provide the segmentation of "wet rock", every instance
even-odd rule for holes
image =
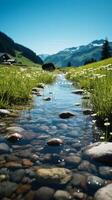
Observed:
[[[8,176],[5,174],[0,174],[0,182],[4,181],[8,179]]]
[[[21,134],[17,133],[13,133],[13,134],[8,135],[7,134],[6,139],[12,142],[15,142],[20,140],[24,138],[23,137]]]
[[[105,185],[105,181],[102,179],[96,176],[90,175],[89,177],[88,175],[87,181],[87,185],[89,190],[92,190],[92,192],[98,191],[97,190]]]
[[[83,160],[79,166],[78,165],[78,169],[82,171],[86,171],[92,173],[92,172],[95,173],[97,171],[95,165],[91,164],[89,161]]]
[[[70,118],[75,116],[75,114],[71,112],[62,112],[64,113],[60,113],[59,116],[60,118],[65,119]]]
[[[83,110],[83,112],[84,115],[89,115],[93,113],[94,112],[90,109],[87,109]]]
[[[32,92],[39,92],[39,91],[38,87],[34,87],[32,90]]]
[[[47,144],[51,146],[58,146],[63,144],[64,143],[62,139],[58,138],[53,138],[49,140],[48,140]]]
[[[78,166],[81,161],[81,158],[78,156],[74,155],[70,155],[70,156],[65,157],[65,159],[64,159],[67,164],[71,164],[75,166]]]
[[[22,165],[25,167],[29,167],[33,166],[33,163],[28,159],[23,159],[22,161]]]
[[[35,194],[34,200],[38,200],[36,199],[43,200],[52,200],[53,198],[53,197],[55,190],[51,188],[47,187],[42,187],[38,189]]]
[[[87,177],[85,175],[78,173],[74,173],[73,176],[71,183],[72,186],[75,187],[80,187],[84,189],[86,189],[86,185],[87,181],[86,183]]]
[[[68,129],[68,125],[63,123],[60,123],[58,126],[59,128],[64,129]]]
[[[101,166],[100,168],[99,166],[99,171],[100,175],[104,178],[112,179],[112,167],[105,166]]]
[[[20,194],[24,194],[28,192],[31,188],[31,185],[29,184],[23,184],[22,186],[22,184],[17,188],[16,193],[16,195]]]
[[[108,185],[100,189],[95,193],[94,200],[112,200],[112,184],[108,184]]]
[[[0,183],[0,198],[5,197],[10,197],[13,192],[17,189],[18,185],[15,183],[8,181],[4,181]]]
[[[75,106],[80,106],[82,104],[78,103],[75,103]]]
[[[78,200],[86,200],[87,199],[87,195],[85,193],[81,192],[74,192],[73,195],[73,197],[77,199]]]
[[[51,97],[47,97],[42,100],[46,101],[50,101],[51,99]]]
[[[91,145],[87,146],[83,152],[83,155],[90,158],[91,159],[106,163],[112,164],[112,143],[110,142],[97,142]]]
[[[13,182],[19,183],[23,178],[25,174],[25,171],[22,169],[21,169],[14,171],[10,172],[10,180]]]
[[[0,117],[9,116],[10,115],[10,111],[9,111],[5,109],[0,109]]]
[[[76,90],[75,90],[71,93],[76,94],[82,95],[84,92],[84,90],[82,89],[78,89]]]
[[[35,191],[30,190],[24,197],[24,200],[34,200],[35,195]]]
[[[26,131],[24,129],[20,127],[12,126],[13,127],[8,127],[6,130],[11,133],[20,133]]]
[[[54,200],[70,200],[72,198],[70,194],[66,191],[62,190],[57,190],[54,195]]]
[[[40,168],[36,170],[37,178],[38,180],[46,183],[61,184],[65,184],[71,180],[72,176],[72,172],[69,170],[65,168],[53,167],[55,168]]]
[[[45,85],[41,83],[37,85],[37,88],[41,88],[44,89]]]
[[[0,143],[0,154],[5,153],[9,153],[10,151],[10,150],[9,146],[5,143]]]
[[[9,161],[11,162],[7,162],[5,165],[5,167],[9,168],[10,169],[18,169],[22,168],[22,166],[20,162]]]

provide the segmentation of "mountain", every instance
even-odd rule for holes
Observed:
[[[68,48],[64,49],[64,50],[52,55],[48,56],[44,61],[45,63],[50,62],[51,62],[57,66],[62,67],[64,67],[71,63],[72,66],[79,66],[84,65],[85,62],[89,60],[94,59],[98,61],[101,57],[102,46],[105,40],[101,39],[102,40],[96,40],[86,45],[82,45],[77,47]],[[112,42],[109,43],[111,48],[112,50]]]
[[[39,56],[44,62],[45,60],[48,56],[51,56],[48,54],[39,54]]]
[[[16,51],[20,52],[21,54],[22,55],[30,60],[35,63],[39,64],[43,64],[43,63],[42,59],[38,56],[37,56],[35,52],[34,52],[30,49],[26,47],[23,46],[23,45],[15,43],[14,40],[13,40],[5,34],[2,32],[0,32],[0,53],[4,52],[9,54],[13,56],[14,58],[16,55]]]

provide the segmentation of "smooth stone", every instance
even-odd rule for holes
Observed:
[[[9,153],[10,151],[10,150],[9,146],[5,143],[0,143],[0,154],[5,153]]]
[[[112,164],[112,143],[110,142],[97,142],[91,145],[88,145],[83,151],[83,155],[90,158],[90,159],[95,160],[106,163]]]
[[[33,166],[33,162],[30,161],[32,160],[27,159],[23,159],[22,161],[22,165],[25,167],[29,167]]]
[[[12,161],[8,162],[5,164],[5,167],[12,169],[18,169],[22,168],[22,164],[18,162]]]
[[[101,166],[100,168],[99,166],[99,171],[100,175],[104,178],[107,178],[112,180],[112,167],[105,166]]]
[[[82,104],[78,103],[75,103],[75,106],[80,106]]]
[[[54,200],[70,200],[72,198],[70,194],[66,191],[62,190],[57,190],[54,195]]]
[[[10,197],[13,192],[17,189],[18,185],[15,183],[8,181],[4,181],[0,183],[0,197]]]
[[[38,87],[34,87],[33,89],[32,87],[32,92],[39,92],[39,88]]]
[[[51,188],[47,187],[42,187],[38,189],[35,194],[34,200],[53,200],[53,197],[55,190]]]
[[[0,116],[3,117],[9,115],[10,115],[10,111],[9,111],[5,109],[0,109]]]
[[[90,109],[87,109],[83,110],[83,112],[84,115],[89,115],[93,113],[94,112]]]
[[[64,143],[62,139],[58,138],[53,138],[49,140],[48,140],[47,144],[51,146],[58,146],[63,144]]]
[[[112,200],[112,184],[108,184],[108,185],[100,189],[95,193],[94,200]]]
[[[8,176],[5,174],[0,174],[0,182],[1,182],[8,179]]]
[[[12,126],[13,127],[8,127],[6,130],[11,133],[16,133],[14,132],[19,133],[26,131],[24,129],[20,127]]]
[[[31,187],[31,185],[29,184],[24,184],[22,185],[23,184],[19,185],[19,186],[16,191],[16,195],[21,194],[23,195],[24,194],[30,191]]]
[[[24,200],[34,200],[35,195],[35,191],[30,190],[24,197]],[[36,198],[36,200],[37,200],[37,199]]]
[[[37,85],[37,88],[42,88],[42,90],[45,86],[45,85],[41,83]]]
[[[75,166],[78,166],[81,161],[81,158],[80,157],[75,155],[70,155],[72,156],[66,156],[64,159],[67,164],[71,164]]]
[[[46,101],[50,101],[51,99],[51,97],[47,97],[42,100]]]
[[[71,183],[72,186],[75,187],[80,187],[84,189],[86,189],[87,179],[88,178],[84,175],[79,173],[74,173],[73,176]]]
[[[78,165],[78,169],[82,171],[86,171],[92,173],[93,172],[94,174],[97,170],[95,166],[96,165],[91,164],[89,161],[83,160],[79,166]]]
[[[6,139],[12,142],[15,142],[20,140],[24,138],[23,137],[21,134],[17,133],[13,133],[13,134],[8,135],[7,134]]]
[[[77,94],[81,95],[85,92],[84,91],[83,89],[79,89],[72,91],[73,94]]]
[[[89,177],[88,175],[87,181],[87,185],[89,190],[92,190],[92,192],[97,190],[105,185],[105,181],[102,179],[96,176],[90,175]]]
[[[23,178],[25,174],[25,170],[21,169],[18,169],[18,170],[11,172],[10,173],[10,180],[13,182],[19,183]]]
[[[37,178],[40,181],[47,183],[62,184],[60,185],[65,184],[71,180],[72,176],[72,172],[69,170],[65,168],[53,167],[55,168],[40,168],[36,170]]]
[[[60,118],[65,119],[70,118],[75,116],[75,114],[70,112],[62,112],[64,113],[60,113],[59,116]]]
[[[85,193],[81,192],[74,192],[73,195],[73,197],[79,200],[86,200],[87,199],[87,195]]]

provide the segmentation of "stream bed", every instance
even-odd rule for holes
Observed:
[[[70,200],[68,199],[76,200],[80,199],[85,200],[92,200],[96,191],[112,180],[112,166],[106,166],[100,163],[91,161],[82,156],[83,149],[88,145],[95,142],[100,132],[96,126],[90,115],[84,115],[83,111],[84,109],[82,105],[82,95],[72,93],[75,89],[70,81],[66,80],[65,75],[60,74],[52,85],[48,85],[41,89],[40,90],[41,96],[34,95],[33,102],[33,107],[23,110],[18,118],[13,119],[13,121],[8,122],[7,133],[14,132],[22,134],[25,139],[19,140],[15,142],[8,141],[5,136],[7,131],[2,132],[0,139],[0,144],[3,143],[7,145],[7,151],[0,154],[0,199],[5,200]],[[60,145],[48,145],[48,141],[54,138],[58,138],[63,143]],[[69,112],[75,115],[66,119],[59,118],[59,115],[64,112]],[[1,127],[3,124],[3,120],[0,124]]]

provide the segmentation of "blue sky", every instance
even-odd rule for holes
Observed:
[[[46,53],[51,54],[68,47],[78,46],[79,45],[86,44],[94,40],[103,38],[108,37],[108,39],[112,41],[112,0],[0,0],[0,30],[4,32],[14,39],[15,41],[28,47],[35,51],[37,54]]]

